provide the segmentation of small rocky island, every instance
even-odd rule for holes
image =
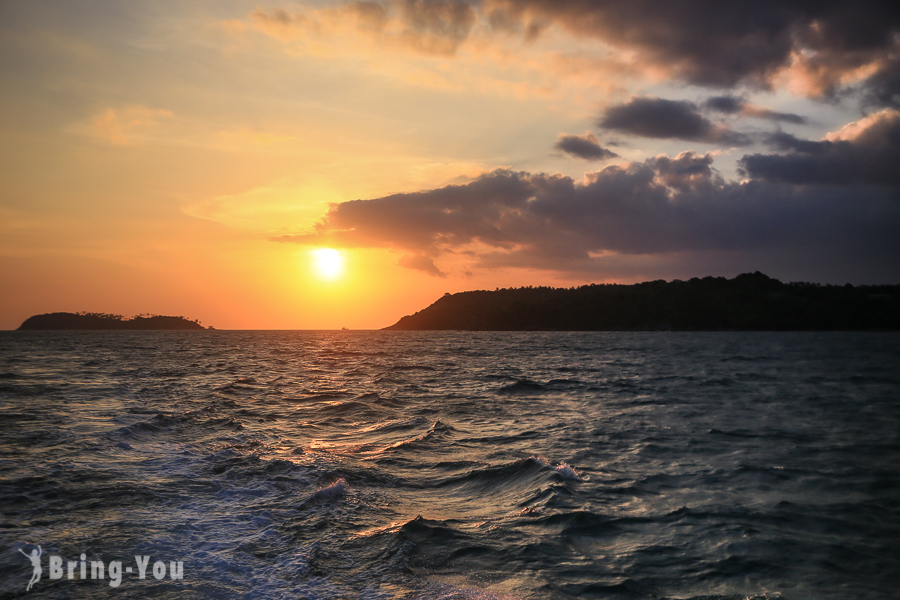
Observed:
[[[828,330],[900,330],[900,285],[856,286],[838,286],[809,283],[784,283],[759,272],[742,274],[732,279],[721,277],[694,278],[687,281],[653,281],[630,285],[595,284],[572,288],[528,287],[447,294],[425,309],[401,319],[387,330],[552,331],[641,331]]]
[[[198,320],[192,320],[182,316],[169,316],[145,314],[127,318],[122,315],[105,313],[83,312],[75,313],[57,312],[32,316],[27,319],[19,326],[18,330],[195,330],[214,329],[202,326]]]

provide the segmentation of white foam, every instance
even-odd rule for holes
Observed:
[[[576,471],[572,467],[565,463],[561,463],[555,467],[555,470],[566,480],[582,481],[582,479]]]
[[[344,479],[340,478],[328,486],[320,489],[313,494],[312,499],[317,500],[332,500],[346,495],[349,488]]]
[[[542,466],[542,467],[555,470],[564,480],[583,481],[582,477],[571,466],[564,462],[554,466],[545,458],[533,456],[529,458]]]

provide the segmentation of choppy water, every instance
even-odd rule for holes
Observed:
[[[849,333],[604,333],[210,332],[1,332],[0,347],[0,597],[85,598],[503,599],[670,598],[896,599],[900,560],[900,335]],[[48,579],[49,555],[77,562],[82,552],[88,560],[133,562],[136,555],[183,563],[183,580],[125,577],[117,589],[98,579]],[[41,545],[44,576],[26,593],[32,565],[17,551]]]

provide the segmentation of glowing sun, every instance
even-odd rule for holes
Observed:
[[[321,279],[332,280],[339,278],[343,274],[344,268],[344,258],[341,252],[337,250],[329,248],[318,248],[311,252],[313,260],[313,266],[316,273]]]

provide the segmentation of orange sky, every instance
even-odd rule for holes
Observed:
[[[829,160],[867,151],[882,130],[893,127],[897,113],[890,104],[860,105],[868,84],[885,67],[878,51],[842,61],[811,37],[812,55],[788,47],[781,58],[760,57],[760,68],[728,73],[693,56],[665,55],[651,34],[626,39],[605,24],[634,15],[576,15],[577,3],[434,0],[372,2],[156,1],[71,3],[60,1],[7,3],[0,6],[0,132],[0,288],[0,329],[14,329],[29,315],[57,311],[181,314],[220,328],[276,329],[379,328],[426,306],[446,292],[520,285],[576,285],[593,282],[735,274],[758,268],[775,277],[845,283],[896,282],[897,271],[886,266],[896,244],[867,248],[861,242],[896,222],[896,208],[845,233],[829,230],[801,247],[783,245],[795,232],[768,229],[766,215],[788,224],[794,217],[775,208],[740,207],[714,221],[720,232],[735,218],[753,230],[719,242],[695,212],[719,213],[708,194],[753,196],[748,177],[778,188],[798,202],[798,184],[763,160],[742,162],[744,155],[799,152]],[[699,208],[673,213],[674,234],[647,214],[604,230],[616,214],[612,175],[636,182],[645,170],[670,204]],[[684,117],[684,128],[653,130],[633,124],[634,115],[643,108]],[[339,278],[317,273],[311,250],[330,246],[340,251],[345,265]],[[508,200],[477,196],[500,168],[525,196]],[[663,172],[667,164],[702,171],[703,185]],[[546,191],[552,176],[574,189],[566,201]],[[465,198],[453,206],[440,204],[451,184]],[[843,215],[843,205],[797,214]],[[823,144],[811,150],[774,133]],[[882,207],[883,198],[865,192],[863,202]],[[854,182],[840,181],[832,188],[845,195]],[[842,85],[853,93],[842,100],[831,93]],[[606,202],[604,213],[577,213]],[[416,221],[409,206],[430,210]]]

